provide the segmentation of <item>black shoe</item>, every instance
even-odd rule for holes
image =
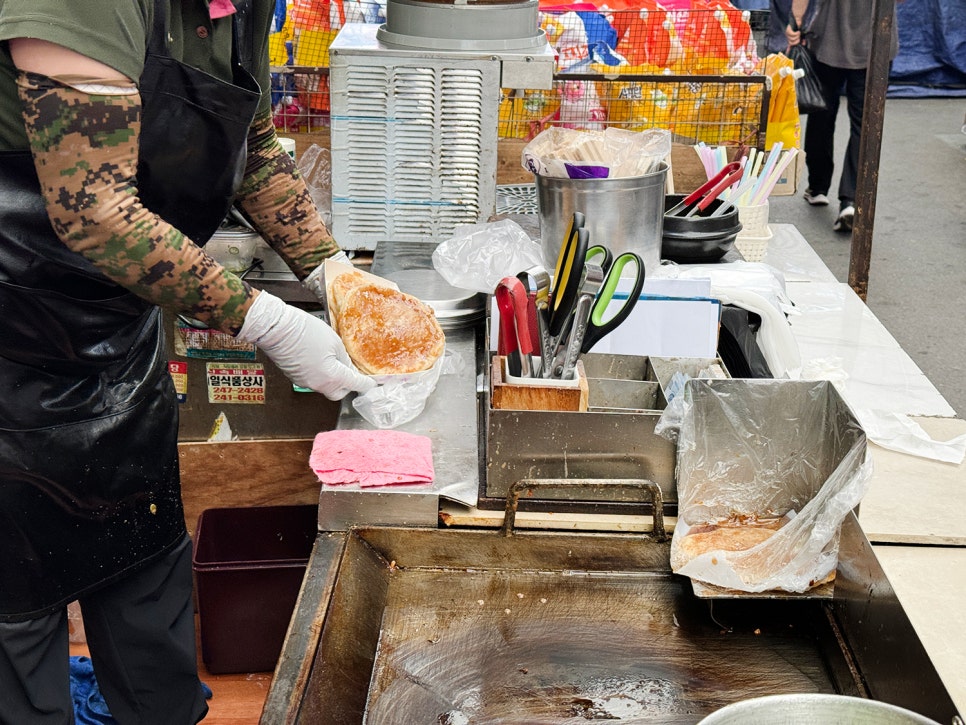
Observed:
[[[833,230],[837,232],[851,232],[853,228],[855,210],[853,204],[848,204],[842,208],[833,225]]]
[[[804,198],[811,206],[826,206],[829,204],[829,200],[826,194],[827,193],[817,192],[809,188],[807,188],[804,193]]]

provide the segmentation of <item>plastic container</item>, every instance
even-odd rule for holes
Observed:
[[[743,227],[735,239],[735,247],[746,261],[753,262],[762,261],[767,250],[767,245],[773,233],[768,225],[769,213],[769,203],[767,201],[758,205],[748,205],[738,206],[738,215]]]
[[[716,198],[699,217],[698,213],[689,217],[678,215],[664,217],[662,239],[662,258],[680,263],[700,263],[717,261],[733,248],[737,235],[742,231],[742,225],[739,219],[737,209],[733,206],[717,217],[709,216],[726,202]],[[684,199],[686,195],[667,195],[664,208],[671,209]]]
[[[256,247],[260,239],[260,235],[256,232],[243,226],[223,226],[214,233],[212,237],[203,247],[206,252],[229,271],[235,273],[239,273],[248,269],[252,264]]]
[[[766,200],[764,203],[755,205],[741,205],[737,206],[739,219],[742,225],[742,230],[739,234],[739,237],[750,237],[754,238],[767,237],[771,237],[771,232],[768,225],[769,215],[769,204]]]
[[[278,137],[278,140],[283,150],[294,160],[296,159],[296,143],[295,139],[288,137]]]
[[[600,244],[608,247],[616,257],[624,252],[631,251],[641,256],[645,267],[645,276],[652,274],[660,264],[665,184],[667,165],[663,163],[658,171],[639,177],[596,179],[567,179],[535,175],[542,247],[546,264],[553,269],[564,235],[576,210],[585,214],[585,226],[589,231],[589,245]]]
[[[206,509],[199,518],[194,540],[193,565],[198,606],[202,658],[209,672],[216,674],[274,671],[297,599],[308,560],[318,532],[318,507],[314,505]]]

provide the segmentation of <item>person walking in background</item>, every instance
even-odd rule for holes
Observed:
[[[866,0],[792,0],[791,15],[784,32],[790,46],[805,41],[814,53],[816,73],[823,88],[827,110],[807,115],[804,145],[809,182],[803,196],[810,205],[828,206],[834,165],[834,134],[841,96],[844,91],[849,119],[849,138],[844,156],[838,190],[839,212],[832,227],[835,231],[848,233],[852,230],[855,212],[854,204],[868,62],[873,34],[873,2]],[[894,60],[898,50],[898,34],[893,23],[891,56]]]

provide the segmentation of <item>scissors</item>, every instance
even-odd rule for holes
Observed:
[[[558,256],[556,268],[550,292],[549,316],[547,320],[547,331],[550,339],[548,347],[552,355],[556,349],[555,340],[558,342],[574,309],[581,284],[589,238],[589,230],[572,225],[570,233]]]
[[[581,300],[588,295],[587,285],[596,281],[599,286],[603,284],[604,278],[613,261],[613,255],[610,249],[599,243],[588,247],[582,261],[575,260],[579,266],[574,275],[580,277],[581,285],[573,304],[573,309],[568,315],[563,327],[551,342],[552,352],[544,363],[544,377],[553,376],[553,371],[560,372],[566,352],[566,341],[570,333],[575,315],[580,307]],[[599,267],[600,271],[600,280],[588,279],[588,271],[591,266]],[[600,286],[592,290],[595,297]]]
[[[619,255],[585,291],[591,298],[583,297],[574,314],[573,328],[566,345],[566,352],[559,366],[561,377],[565,379],[571,377],[579,355],[587,353],[604,337],[611,332],[627,318],[639,299],[644,284],[644,264],[640,256],[633,252],[626,252]],[[605,317],[617,290],[625,269],[629,264],[633,265],[632,283],[626,298],[615,312]],[[598,266],[588,262],[587,269],[594,269]],[[591,282],[591,275],[589,271],[586,278]]]
[[[591,310],[587,329],[583,335],[580,352],[587,353],[598,342],[622,323],[629,315],[637,303],[642,291],[645,277],[645,268],[642,258],[634,252],[626,252],[619,255],[607,269],[604,282]],[[626,297],[621,306],[611,315],[605,319],[608,308],[613,300],[621,279],[629,277],[632,281]],[[633,276],[624,275],[624,270],[630,263],[634,267]]]
[[[610,268],[613,261],[613,255],[610,249],[600,244],[595,244],[588,247],[585,257],[585,263],[591,263],[599,265],[605,274]]]

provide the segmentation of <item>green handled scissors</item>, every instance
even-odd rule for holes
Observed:
[[[643,287],[645,270],[643,261],[639,255],[633,252],[624,252],[616,257],[605,269],[605,280],[591,310],[590,318],[580,346],[581,353],[587,353],[595,344],[612,331],[626,319],[638,301]],[[614,297],[625,268],[632,263],[634,267],[631,286],[623,303],[615,313],[605,319],[605,314]],[[588,254],[596,249],[596,246],[588,250]],[[606,254],[603,259],[608,260]]]

